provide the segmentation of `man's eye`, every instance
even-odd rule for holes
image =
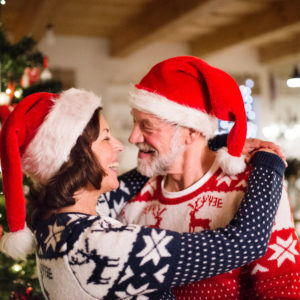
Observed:
[[[142,129],[147,131],[151,131],[152,129],[153,128],[147,125],[143,124],[142,125]]]

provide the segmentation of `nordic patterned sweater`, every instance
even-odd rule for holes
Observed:
[[[252,163],[253,167],[249,179],[250,188],[246,191],[244,199],[239,210],[233,220],[225,228],[197,233],[177,233],[173,231],[135,225],[125,225],[107,215],[101,208],[106,206],[107,202],[101,202],[98,217],[79,213],[61,213],[39,223],[35,232],[37,247],[36,253],[38,274],[42,290],[46,299],[81,300],[88,299],[175,299],[170,288],[220,274],[243,265],[264,255],[269,239],[273,222],[281,195],[284,166],[283,162],[275,155],[263,153],[257,153],[254,157]],[[120,190],[124,197],[133,192],[132,185],[124,176]],[[110,203],[114,204],[113,211],[117,211],[118,204],[111,199]]]
[[[179,192],[169,192],[164,189],[164,179],[160,176],[151,178],[144,187],[125,207],[121,214],[121,220],[132,223],[183,232],[197,232],[208,229],[214,229],[226,226],[234,216],[240,204],[246,190],[250,167],[244,172],[235,176],[229,176],[223,173],[216,160],[209,171],[197,182],[187,189]],[[264,299],[300,299],[300,246],[294,226],[287,193],[283,190],[279,208],[277,212],[267,253],[261,258],[251,263],[224,274],[195,283],[173,289],[176,299],[225,299],[236,300],[243,299],[247,300]],[[266,192],[266,187],[259,185],[253,197],[259,197],[260,193]],[[250,180],[247,188],[253,189],[257,183]],[[265,182],[266,174],[261,174],[261,182]],[[249,212],[248,218],[252,218],[255,212]],[[226,255],[226,259],[231,259],[231,255]],[[251,247],[250,242],[247,247]]]

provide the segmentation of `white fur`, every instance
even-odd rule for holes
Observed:
[[[15,259],[19,259],[26,260],[27,255],[32,254],[35,250],[35,244],[32,232],[30,230],[27,226],[22,230],[21,230],[14,232],[4,233],[4,234],[0,240],[0,251],[9,256]]]
[[[217,159],[219,164],[221,168],[224,172],[225,173],[229,175],[235,175],[240,173],[244,171],[246,167],[245,158],[245,156],[243,155],[239,157],[233,156],[228,153],[226,147],[223,147],[217,151]]]
[[[36,183],[45,183],[58,171],[62,164],[68,160],[70,152],[72,148],[83,131],[96,109],[101,106],[101,99],[93,93],[73,88],[63,92],[57,100],[54,100],[54,104],[46,118],[39,128],[33,139],[22,156],[22,167],[25,172],[35,179]]]
[[[217,121],[215,117],[199,110],[192,108],[187,106],[181,105],[162,96],[154,93],[149,92],[145,90],[135,88],[130,94],[129,102],[132,107],[144,112],[152,114],[162,119],[171,123],[178,124],[185,127],[192,128],[200,132],[208,139],[212,138],[214,134],[217,127]]]

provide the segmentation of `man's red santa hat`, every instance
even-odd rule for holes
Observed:
[[[141,111],[155,115],[163,120],[199,131],[208,139],[213,137],[217,128],[217,119],[235,122],[227,138],[227,149],[220,149],[217,156],[223,170],[230,175],[236,174],[242,172],[245,168],[245,164],[244,159],[241,155],[243,147],[245,142],[247,130],[247,122],[243,99],[239,87],[232,77],[223,71],[211,66],[205,62],[198,58],[190,56],[182,56],[168,59],[157,64],[147,73],[131,94],[130,99],[131,106]]]
[[[25,259],[27,255],[35,250],[32,232],[25,225],[25,199],[23,191],[23,173],[28,174],[37,186],[46,184],[53,175],[59,170],[63,163],[67,161],[72,148],[88,123],[96,109],[101,106],[101,99],[91,92],[75,89],[70,89],[59,95],[48,93],[37,93],[24,98],[15,108],[4,123],[1,131],[0,146],[1,164],[8,225],[11,233],[5,233],[0,240],[0,250],[15,258]]]

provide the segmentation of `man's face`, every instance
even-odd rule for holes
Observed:
[[[138,170],[144,175],[151,177],[157,175],[165,175],[172,166],[178,156],[180,156],[184,150],[183,142],[181,142],[181,133],[179,128],[158,118],[151,114],[145,113],[133,108],[131,113],[133,117],[134,125],[131,134],[129,138],[129,142],[136,145],[139,149],[138,156]]]

